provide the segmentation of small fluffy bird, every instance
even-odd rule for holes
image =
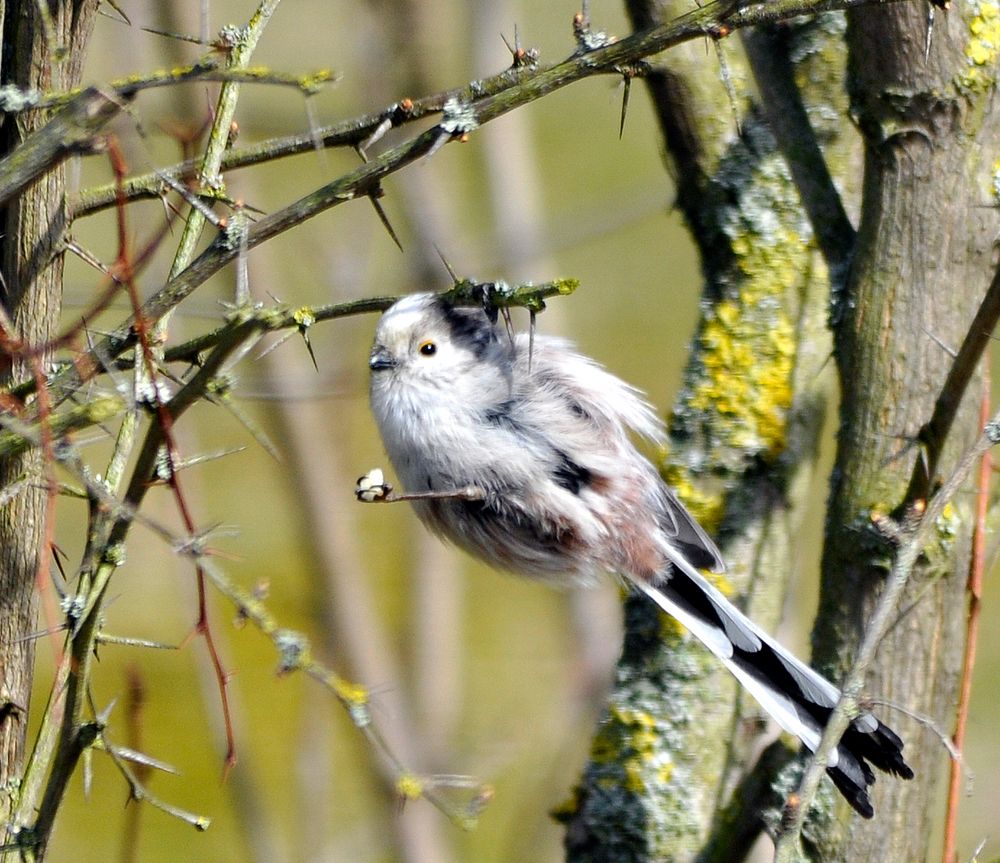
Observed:
[[[415,294],[398,301],[380,318],[370,356],[371,406],[388,455],[407,493],[426,496],[412,501],[418,516],[431,530],[495,567],[558,583],[591,581],[607,571],[621,576],[685,626],[716,655],[780,726],[814,750],[840,693],[836,687],[773,640],[729,602],[699,571],[724,569],[719,550],[633,443],[632,432],[657,444],[665,438],[662,423],[640,393],[558,338],[507,333],[483,309],[457,308],[435,294]],[[862,817],[874,815],[868,789],[876,781],[872,767],[912,779],[899,736],[867,711],[852,720],[826,770],[838,789]]]

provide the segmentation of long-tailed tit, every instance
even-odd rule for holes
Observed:
[[[631,441],[630,431],[653,441],[663,440],[663,425],[639,393],[555,337],[537,336],[530,347],[526,334],[507,335],[480,309],[455,308],[431,294],[415,294],[396,303],[380,319],[370,357],[372,409],[388,454],[421,520],[438,534],[497,567],[556,582],[589,581],[604,572],[617,573],[676,618],[713,652],[784,729],[814,751],[840,691],[778,644],[738,610],[698,570],[723,570],[721,553]],[[874,815],[867,789],[876,779],[870,765],[909,779],[914,775],[902,756],[903,742],[892,730],[865,711],[851,723],[826,768],[835,785],[862,816]]]

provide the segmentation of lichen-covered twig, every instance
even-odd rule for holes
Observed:
[[[259,596],[254,595],[235,584],[208,558],[202,558],[202,567],[217,590],[233,603],[241,620],[248,621],[271,640],[279,654],[278,672],[284,674],[299,671],[316,680],[331,692],[346,710],[356,728],[360,730],[393,772],[397,791],[403,800],[421,797],[431,802],[459,826],[468,829],[473,825],[483,802],[489,793],[463,777],[459,783],[455,777],[419,776],[402,763],[381,736],[371,717],[370,693],[365,687],[347,680],[314,657],[308,640],[303,634],[281,627]],[[477,792],[466,805],[461,806],[441,792],[448,787],[477,787]]]
[[[841,284],[847,275],[855,241],[855,231],[847,215],[842,198],[834,183],[826,157],[822,151],[802,100],[802,94],[794,80],[794,69],[789,53],[789,38],[787,33],[768,27],[759,27],[743,31],[742,38],[752,71],[762,94],[761,103],[776,141],[784,156],[830,273],[835,295],[841,290]]]
[[[252,331],[258,334],[283,330],[305,330],[319,322],[360,314],[384,311],[399,297],[374,297],[321,306],[292,308],[282,305],[266,308],[246,308],[232,312],[223,325],[207,333],[166,349],[163,355],[164,361],[200,363],[206,353],[230,338],[236,332]],[[567,278],[537,284],[527,283],[512,286],[463,279],[443,294],[450,302],[460,305],[480,305],[485,302],[496,308],[519,307],[537,311],[543,308],[547,298],[571,294],[579,284],[575,279]],[[135,344],[136,335],[131,323],[125,323],[108,335],[85,356],[62,368],[49,378],[48,385],[55,393],[55,399],[61,400],[74,391],[84,377],[80,369],[90,368],[88,377],[105,371],[101,358],[117,356]],[[32,379],[11,390],[13,395],[23,397],[34,391],[36,382]],[[154,318],[160,306],[151,302],[144,305],[142,314],[148,319]],[[119,363],[119,368],[130,368],[133,362]],[[77,429],[87,424],[77,419]]]
[[[121,102],[97,88],[87,88],[73,99],[43,127],[25,139],[21,146],[0,161],[0,205],[16,196],[40,175],[74,153],[90,147],[101,128],[120,110]]]

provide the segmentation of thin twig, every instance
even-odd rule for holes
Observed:
[[[145,76],[131,76],[109,82],[107,90],[121,102],[126,102],[141,91],[191,82],[256,83],[295,87],[306,95],[311,95],[324,85],[336,80],[335,73],[326,69],[303,75],[289,75],[258,67],[220,68],[216,60],[211,58],[193,64],[168,70],[159,70]],[[70,105],[86,90],[76,89],[64,92],[43,92],[36,90],[0,91],[0,109],[6,112],[54,108]]]
[[[434,490],[410,493],[396,493],[390,483],[385,482],[382,470],[377,468],[359,478],[355,492],[357,501],[367,503],[392,503],[406,501],[441,500],[483,501],[487,496],[482,488],[472,485],[448,490]]]
[[[124,708],[126,732],[129,750],[129,754],[122,748],[117,748],[117,753],[122,759],[133,760],[128,756],[132,752],[140,752],[143,745],[143,713],[147,702],[145,682],[139,668],[131,663],[125,668],[126,682],[126,698]],[[138,860],[138,843],[141,827],[142,807],[132,806],[126,810],[120,846],[120,863],[133,863]],[[136,759],[135,778],[140,783],[144,783],[151,770],[152,765],[145,759]]]
[[[153,335],[149,320],[142,314],[139,297],[128,255],[125,225],[125,203],[122,195],[119,204],[119,259],[117,266],[133,308],[134,329],[141,355],[137,357],[136,370],[140,372],[140,362],[147,380],[152,384],[148,392],[158,421],[150,428],[149,438],[157,427],[166,459],[166,481],[172,492],[182,522],[188,535],[194,537],[199,534],[176,469],[181,460],[173,431],[174,414],[161,395],[152,340]],[[208,614],[205,592],[205,579],[200,564],[195,564],[198,593],[198,614],[193,631],[202,637],[216,673],[227,738],[227,750],[224,769],[228,771],[236,763],[236,749],[227,691],[228,675],[216,648]],[[124,177],[124,162],[113,140],[110,154],[116,177],[120,185]],[[142,481],[146,482],[148,474],[142,474]]]
[[[347,680],[334,671],[313,658],[310,644],[304,635],[281,627],[259,597],[253,596],[228,579],[210,559],[202,558],[201,563],[207,576],[216,588],[234,604],[241,619],[252,623],[272,641],[279,653],[279,674],[301,671],[328,689],[347,711],[356,728],[361,731],[395,776],[396,789],[405,800],[422,796],[443,812],[455,823],[464,828],[471,827],[478,813],[477,802],[482,795],[483,789],[465,806],[460,806],[441,793],[442,789],[457,786],[453,777],[422,777],[415,774],[395,755],[372,722],[370,706],[371,694],[365,687]],[[462,786],[467,788],[470,783],[466,780]]]
[[[973,377],[1000,318],[1000,267],[998,267],[941,389],[931,418],[921,431],[919,437],[926,449],[926,462],[917,458],[906,499],[911,500],[926,495],[928,486],[934,484],[939,458],[963,397]]]
[[[206,831],[212,822],[208,817],[196,814],[167,803],[152,793],[145,787],[117,748],[104,742],[99,748],[108,753],[116,767],[125,779],[129,786],[131,797],[134,801],[145,802],[173,817],[178,819],[200,831]]]
[[[49,391],[45,385],[45,379],[41,357],[33,357],[30,362],[34,377],[38,384],[37,389],[38,395],[39,441],[42,458],[42,467],[46,497],[43,513],[43,536],[36,567],[36,589],[42,598],[44,615],[49,629],[55,629],[58,616],[53,596],[53,589],[50,571],[50,562],[53,556],[55,524],[55,506],[60,487],[55,472],[55,441],[50,423],[52,407]],[[56,635],[50,639],[57,664],[62,660],[62,648]]]
[[[855,230],[851,224],[802,100],[802,94],[794,79],[794,69],[789,53],[788,32],[772,27],[759,27],[743,31],[741,36],[753,74],[762,94],[761,102],[780,149],[785,158],[825,260],[835,287],[846,278],[855,244]]]
[[[238,81],[228,81],[221,87],[206,148],[198,166],[199,180],[211,189],[221,184],[220,167],[223,155],[227,146],[240,92]],[[242,71],[248,62],[280,0],[262,0],[248,26],[240,30],[238,39],[231,49],[227,59],[227,72]],[[174,277],[189,264],[206,221],[204,214],[195,208],[189,214],[170,272],[170,278]],[[119,200],[126,201],[123,177],[118,190]]]
[[[977,479],[976,518],[972,540],[972,552],[968,585],[969,601],[966,640],[953,739],[958,756],[951,759],[950,767],[942,859],[943,863],[954,863],[957,859],[957,831],[958,809],[961,796],[963,772],[961,760],[965,739],[979,631],[987,529],[986,523],[989,501],[989,487],[992,470],[992,456],[988,451],[981,457]],[[983,363],[983,394],[981,400],[980,420],[984,427],[989,417],[989,363]]]
[[[61,440],[74,431],[94,426],[109,421],[121,412],[126,404],[120,396],[96,394],[88,401],[79,405],[73,405],[59,412],[49,414],[45,424],[53,440]],[[12,415],[1,415],[0,424],[5,430],[0,432],[0,458],[8,458],[42,444],[42,423],[26,423]]]

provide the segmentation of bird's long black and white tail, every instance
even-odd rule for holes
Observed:
[[[713,652],[784,730],[799,738],[812,752],[816,749],[827,721],[841,693],[834,685],[778,644],[737,609],[678,553],[669,572],[655,586],[634,579],[637,587],[678,620]],[[867,791],[876,779],[870,765],[907,779],[914,777],[902,754],[903,744],[898,735],[867,711],[853,720],[830,759],[826,772],[857,813],[869,819],[875,814]]]

